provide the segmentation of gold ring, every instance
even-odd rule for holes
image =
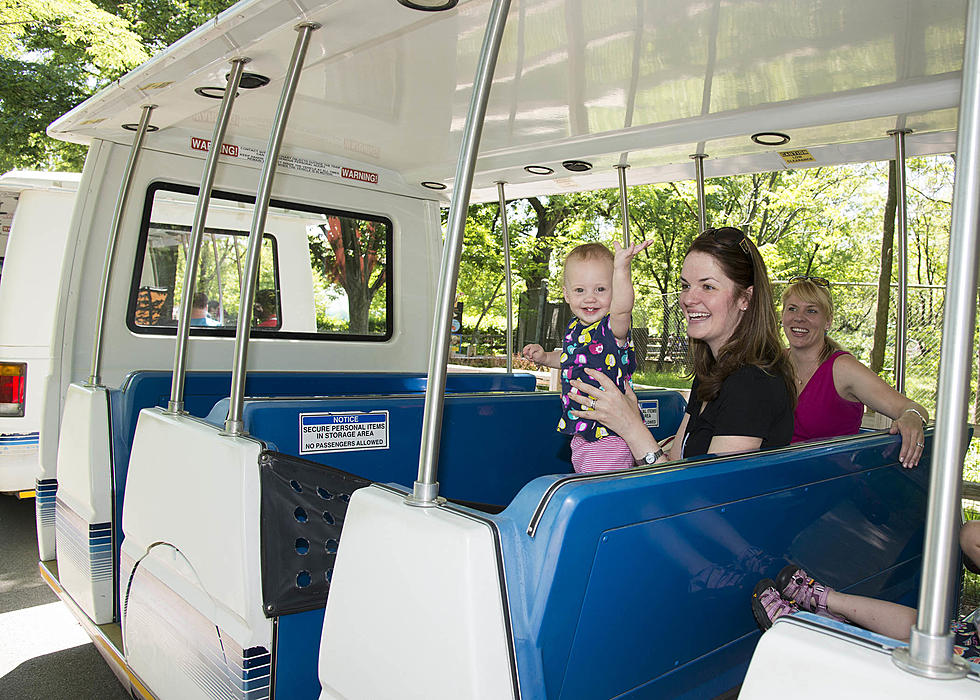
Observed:
[[[924,443],[918,442],[915,444],[919,447],[924,447]]]

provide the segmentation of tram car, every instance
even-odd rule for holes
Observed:
[[[760,635],[748,604],[753,584],[793,559],[841,589],[914,605],[919,587],[933,431],[918,469],[901,469],[898,437],[881,431],[758,453],[715,456],[598,475],[573,475],[565,439],[554,431],[558,394],[534,390],[530,374],[447,374],[449,323],[467,203],[615,186],[626,166],[633,184],[692,178],[699,163],[706,177],[894,157],[894,128],[909,128],[908,155],[950,152],[954,146],[967,5],[959,0],[938,0],[926,10],[880,1],[680,3],[541,0],[243,0],[49,126],[50,136],[89,145],[70,230],[79,241],[59,304],[65,319],[67,390],[59,430],[41,434],[42,450],[57,454],[56,554],[41,561],[41,573],[74,611],[132,694],[147,698],[706,698],[737,693]],[[686,408],[679,391],[639,390],[649,430],[659,439],[675,433]],[[760,131],[782,131],[809,160],[799,162],[749,138]],[[439,209],[450,211],[445,235]]]

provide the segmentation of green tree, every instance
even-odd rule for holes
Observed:
[[[343,216],[329,216],[324,224],[319,224],[320,233],[309,235],[309,247],[313,269],[321,274],[332,283],[341,286],[346,293],[350,323],[349,330],[355,334],[366,334],[369,330],[369,312],[376,292],[383,287],[387,279],[386,248],[387,227],[380,223]]]
[[[151,55],[232,4],[234,0],[136,0],[129,2],[114,0],[0,0],[0,144],[0,172],[16,167],[58,170],[80,170],[87,150],[82,146],[49,139],[45,133],[47,125],[122,74],[143,62]]]

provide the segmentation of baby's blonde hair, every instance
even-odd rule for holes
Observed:
[[[563,269],[563,283],[567,281],[566,273],[569,262],[574,262],[594,260],[607,261],[611,266],[614,262],[614,255],[606,246],[600,243],[586,243],[575,247],[566,256]]]

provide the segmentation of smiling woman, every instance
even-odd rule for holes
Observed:
[[[926,409],[893,389],[828,336],[833,318],[833,303],[827,279],[806,276],[793,279],[783,293],[782,327],[789,344],[788,356],[792,364],[798,400],[795,415],[793,442],[858,433],[865,405],[893,419],[891,434],[902,433],[902,446],[899,458],[905,467],[917,466],[924,448],[924,428],[929,417]]]
[[[768,273],[759,252],[741,230],[731,227],[704,230],[693,242],[685,258],[681,274],[680,304],[687,320],[695,377],[686,414],[675,436],[669,459],[771,448],[789,444],[793,430],[793,406],[795,394],[790,363],[781,346]],[[669,458],[635,414],[635,399],[628,387],[625,393],[597,390],[582,382],[572,382],[585,396],[569,395],[576,402],[591,407],[592,411],[572,411],[573,415],[594,418],[624,438],[636,458],[649,464]],[[598,379],[603,389],[612,389],[611,384]]]

